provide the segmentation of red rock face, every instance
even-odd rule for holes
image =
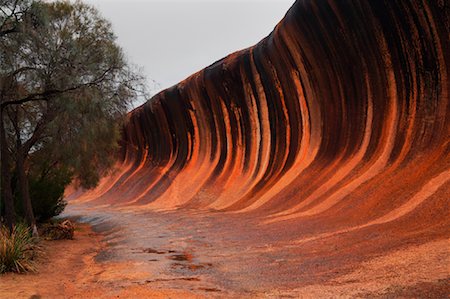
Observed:
[[[79,199],[121,205],[140,205],[161,209],[182,208],[211,209],[258,215],[266,223],[289,223],[301,221],[317,221],[337,232],[347,232],[387,223],[399,223],[420,230],[442,229],[449,226],[450,162],[449,82],[450,62],[449,29],[449,9],[447,1],[402,1],[398,0],[370,1],[320,1],[298,0],[271,34],[254,47],[232,54],[157,95],[130,113],[124,130],[121,155],[116,172],[104,179],[96,190],[82,194]]]

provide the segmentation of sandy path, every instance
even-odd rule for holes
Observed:
[[[351,298],[446,298],[450,292],[450,243],[444,232],[438,232],[446,227],[436,228],[436,235],[422,234],[397,231],[395,240],[389,235],[395,232],[388,225],[368,227],[356,232],[329,234],[303,242],[297,241],[321,228],[304,221],[301,227],[289,226],[264,225],[255,217],[240,218],[236,215],[221,213],[204,213],[189,211],[157,212],[127,209],[118,211],[107,207],[80,205],[70,205],[65,213],[91,225],[81,224],[76,232],[75,240],[44,242],[46,252],[39,262],[39,273],[23,275],[10,274],[0,277],[0,298],[124,298]]]
[[[154,289],[137,285],[128,285],[130,280],[134,275],[124,276],[121,271],[121,277],[117,277],[117,270],[127,268],[123,265],[110,263],[96,263],[96,257],[104,246],[101,235],[94,233],[88,224],[77,224],[74,240],[46,241],[42,242],[43,251],[37,261],[37,274],[7,274],[0,277],[0,298],[101,298],[202,298],[202,296],[184,290]]]

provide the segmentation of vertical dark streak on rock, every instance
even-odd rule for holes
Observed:
[[[412,213],[420,209],[416,196],[425,204],[436,194],[448,193],[448,178],[444,179],[450,168],[450,103],[449,96],[450,58],[449,1],[355,0],[344,1],[326,0],[298,0],[271,34],[253,47],[232,54],[157,95],[129,114],[123,131],[117,174],[105,179],[104,190],[85,194],[89,200],[148,205],[157,208],[183,207],[254,213],[275,221],[321,221],[324,216],[342,219],[341,226],[368,224],[396,210],[399,220],[413,205]],[[449,222],[441,216],[428,226]]]

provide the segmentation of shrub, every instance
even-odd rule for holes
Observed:
[[[70,177],[66,177],[64,173],[57,173],[49,177],[36,179],[31,177],[30,182],[30,195],[32,199],[34,214],[38,221],[43,222],[51,218],[60,214],[64,209],[67,203],[64,199],[64,190],[66,186],[70,181]]]
[[[32,260],[33,256],[34,241],[28,228],[25,225],[19,224],[14,227],[11,235],[8,228],[4,226],[0,226],[0,273],[9,272],[14,272],[21,273],[31,271],[35,271]]]
[[[64,209],[67,203],[64,199],[64,193],[65,187],[71,182],[71,172],[65,168],[44,166],[38,165],[32,165],[34,166],[29,174],[29,190],[35,217],[38,222],[44,222],[61,213]],[[16,212],[19,218],[24,218],[24,212],[20,195],[17,189],[15,187],[15,198]]]

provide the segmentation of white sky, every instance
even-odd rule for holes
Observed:
[[[98,8],[102,15],[111,22],[119,42],[131,62],[142,67],[148,79],[152,94],[175,84],[197,71],[233,52],[253,45],[269,34],[286,13],[295,0],[162,0],[130,0],[83,0]],[[154,85],[151,80],[157,82],[158,86]]]

